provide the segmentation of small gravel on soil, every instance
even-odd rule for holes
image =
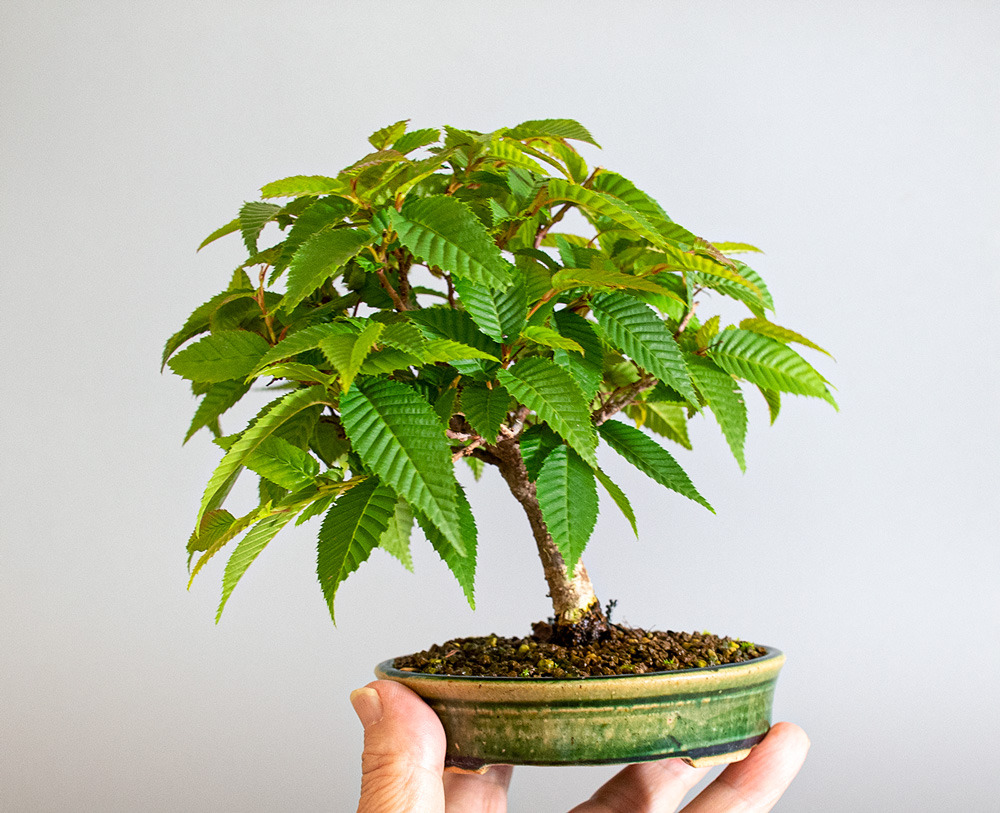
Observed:
[[[533,625],[534,635],[524,638],[508,638],[495,635],[453,639],[424,651],[394,659],[394,666],[400,670],[431,674],[512,677],[545,677],[568,678],[660,672],[748,661],[764,655],[766,651],[752,643],[706,633],[648,631],[609,623],[607,636],[591,644],[568,648],[546,642],[549,625],[542,622]]]

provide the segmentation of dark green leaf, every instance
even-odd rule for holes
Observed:
[[[259,202],[247,202],[241,207],[239,215],[240,227],[246,247],[251,255],[257,254],[257,240],[265,225],[272,220],[283,209],[279,205]]]
[[[416,512],[417,519],[429,542],[457,579],[471,608],[475,610],[474,586],[477,557],[477,529],[474,516],[462,486],[457,485],[456,490],[458,517],[466,555],[459,555],[453,546],[445,538],[434,524],[429,522],[420,512]]]
[[[549,453],[537,477],[537,497],[546,525],[554,543],[562,555],[568,570],[572,573],[595,527],[598,511],[598,500],[594,472],[590,466],[565,445],[560,445]]]
[[[494,384],[492,389],[483,384],[469,382],[463,387],[461,397],[461,408],[472,429],[490,443],[495,443],[501,425],[505,422],[511,398],[510,394],[502,385]]]
[[[561,310],[554,313],[553,317],[555,325],[561,335],[575,342],[585,350],[582,357],[577,353],[565,350],[557,349],[553,355],[553,360],[571,373],[583,392],[588,403],[592,401],[599,387],[603,373],[604,353],[601,343],[588,320],[569,310]]]
[[[354,257],[365,246],[372,242],[372,234],[361,230],[334,229],[319,232],[305,242],[294,255],[289,266],[287,288],[281,307],[287,312],[293,309],[327,280],[340,272],[350,259]]]
[[[207,427],[211,429],[217,425],[217,420],[220,416],[237,403],[249,389],[250,385],[240,380],[226,380],[210,385],[205,395],[199,405],[184,439],[185,444],[200,428]]]
[[[313,482],[319,471],[319,465],[311,455],[281,438],[272,436],[263,441],[247,459],[244,465],[266,479],[285,489],[298,490]]]
[[[238,217],[214,231],[204,239],[198,247],[197,252],[209,244],[222,237],[240,230],[241,226],[241,219]]]
[[[527,308],[526,294],[522,278],[503,291],[492,291],[489,287],[460,279],[454,281],[455,289],[466,309],[483,333],[500,342],[511,343],[519,334],[524,325]]]

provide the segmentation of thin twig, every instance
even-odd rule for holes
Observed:
[[[600,425],[623,409],[632,404],[640,393],[656,386],[658,379],[652,375],[646,375],[631,384],[616,390],[600,408],[592,413],[592,420],[595,425]]]

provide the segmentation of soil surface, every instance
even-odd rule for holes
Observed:
[[[609,623],[606,631],[599,640],[568,648],[551,642],[552,627],[546,622],[533,624],[533,635],[525,638],[510,638],[493,635],[482,637],[456,638],[414,654],[396,658],[393,665],[400,670],[431,674],[477,676],[570,678],[660,672],[748,661],[764,655],[766,651],[752,643],[706,633],[650,631]]]

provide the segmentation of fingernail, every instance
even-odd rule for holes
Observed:
[[[350,696],[350,701],[364,728],[366,728],[382,719],[383,709],[381,700],[377,692],[368,686],[353,691]]]

